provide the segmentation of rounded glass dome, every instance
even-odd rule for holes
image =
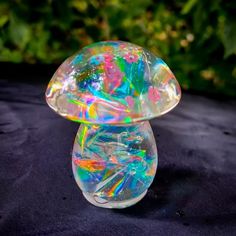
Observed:
[[[95,43],[88,46],[69,58],[61,65],[53,76],[48,86],[46,93],[46,99],[49,106],[59,114],[64,117],[71,120],[83,123],[94,124],[119,124],[132,123],[157,117],[166,113],[177,105],[181,96],[181,92],[180,87],[175,77],[165,62],[142,47],[127,42],[117,41],[106,41]]]

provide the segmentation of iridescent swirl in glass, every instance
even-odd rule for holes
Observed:
[[[77,183],[82,190],[85,197],[95,205],[104,207],[121,208],[134,204],[145,195],[147,189],[152,182],[156,171],[157,163],[157,152],[154,137],[149,122],[146,121],[139,124],[135,124],[124,126],[114,126],[108,125],[104,126],[92,125],[81,125],[78,132],[75,140],[72,158],[72,163],[74,175]]]
[[[50,107],[65,118],[82,123],[99,124],[115,124],[130,123],[153,118],[164,114],[176,106],[180,98],[180,88],[178,83],[170,69],[161,59],[156,57],[150,52],[136,45],[124,42],[117,42],[110,41],[106,42],[99,42],[83,48],[80,52],[69,58],[59,67],[49,84],[46,93],[46,98]]]

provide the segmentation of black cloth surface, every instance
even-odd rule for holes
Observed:
[[[134,206],[121,210],[117,210],[98,208],[92,205],[85,200],[72,175],[71,160],[71,154],[73,143],[79,124],[64,119],[52,111],[46,104],[44,97],[45,85],[0,81],[0,235],[113,235],[117,236],[124,235],[236,235],[236,101],[232,100],[221,101],[197,95],[184,94],[180,103],[175,109],[163,117],[152,120],[151,123],[157,144],[159,156],[159,163],[155,179],[144,199]]]

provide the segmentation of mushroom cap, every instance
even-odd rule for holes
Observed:
[[[181,97],[181,89],[175,77],[169,68],[163,60],[157,57],[147,50],[139,46],[127,42],[119,41],[104,41],[89,45],[74,55],[65,60],[63,64],[57,69],[50,82],[46,91],[46,100],[48,104],[55,112],[68,119],[82,123],[101,124],[120,124],[131,123],[146,120],[160,116],[166,113],[175,107],[178,103]]]

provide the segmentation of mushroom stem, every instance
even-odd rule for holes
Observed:
[[[129,125],[93,125],[81,124],[75,139],[72,158],[73,173],[76,181],[88,201],[97,206],[108,208],[123,208],[134,204],[142,199],[153,180],[156,172],[157,164],[157,153],[155,141],[151,127],[148,121],[138,123],[134,123]]]

